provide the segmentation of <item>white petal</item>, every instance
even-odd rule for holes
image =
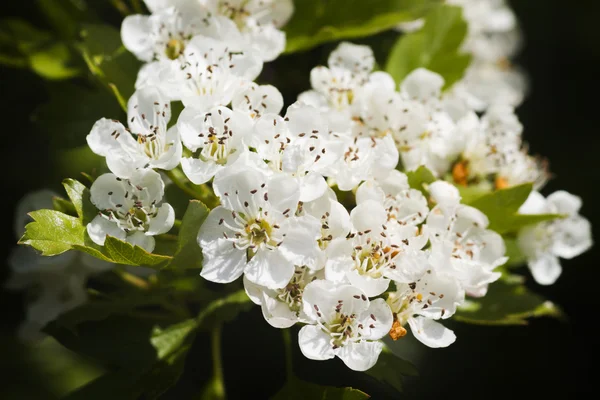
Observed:
[[[104,118],[102,118],[94,124],[90,132],[85,138],[91,150],[98,155],[105,156],[116,153],[122,157],[126,157],[128,153],[136,153],[136,145],[135,141],[130,134],[126,131],[124,126],[119,122]]]
[[[526,201],[521,205],[519,209],[519,213],[524,214],[541,214],[547,212],[548,210],[547,202],[543,195],[536,191],[532,191],[529,195]]]
[[[402,81],[401,88],[401,92],[409,97],[408,98],[423,102],[439,97],[444,83],[443,77],[436,73],[423,68],[418,68],[412,72]]]
[[[577,215],[563,220],[556,221],[556,230],[554,240],[552,247],[552,252],[561,258],[570,259],[579,255],[588,250],[593,244],[591,226],[590,222],[586,219]]]
[[[431,196],[435,202],[441,205],[448,206],[454,205],[459,203],[461,198],[458,189],[452,185],[446,182],[442,181],[437,181],[430,184],[428,190]]]
[[[212,246],[211,251],[205,252],[203,247],[203,267],[200,275],[207,280],[218,283],[229,283],[234,281],[242,275],[247,263],[246,251],[237,249],[232,246],[232,242],[220,238],[215,241],[211,242]]]
[[[377,362],[379,355],[383,349],[383,343],[380,341],[360,341],[358,342],[350,342],[338,350],[337,355],[350,369],[357,371],[365,371],[374,366]]]
[[[262,305],[262,293],[266,288],[259,286],[248,280],[246,276],[243,276],[243,280],[244,288],[246,293],[253,303],[258,305]]]
[[[321,227],[319,221],[315,218],[309,215],[301,217],[293,217],[287,218],[281,225],[282,232],[286,233],[283,243],[278,247],[282,255],[295,265],[301,266],[305,265],[312,269],[319,269],[323,267],[316,263],[321,257],[321,250],[318,245],[317,241],[320,237],[320,231]]]
[[[542,285],[550,285],[556,282],[556,281],[563,271],[558,257],[549,254],[545,254],[538,258],[529,261],[528,264],[530,270],[536,282]]]
[[[133,185],[143,188],[142,193],[144,200],[148,203],[154,202],[159,203],[162,199],[164,195],[164,183],[159,173],[151,169],[142,169],[137,171],[131,176],[130,180]]]
[[[328,59],[328,63],[330,67],[336,67],[341,68],[358,73],[362,73],[368,75],[373,69],[375,60],[373,52],[369,46],[363,45],[359,45],[348,42],[341,42],[335,50],[330,55]]]
[[[159,207],[158,213],[155,217],[151,219],[146,235],[157,235],[165,233],[169,231],[173,226],[175,219],[175,212],[172,206],[168,203],[164,203]]]
[[[105,240],[107,235],[112,236],[121,240],[125,240],[126,235],[124,231],[119,228],[115,222],[108,221],[106,218],[100,216],[96,216],[86,227],[88,233],[93,242],[99,245],[104,245]]]
[[[218,171],[224,167],[211,160],[205,161],[199,159],[188,157],[181,158],[182,169],[188,179],[192,182],[197,185],[203,184],[213,178]]]
[[[377,296],[383,293],[388,289],[389,284],[390,280],[382,277],[378,278],[373,278],[369,276],[360,274],[355,270],[350,270],[346,275],[351,284],[355,286],[364,292],[368,297],[372,297]]]
[[[274,209],[282,212],[290,209],[292,214],[297,208],[300,196],[300,190],[298,183],[295,179],[291,179],[287,174],[277,174],[270,178],[268,184],[268,196],[269,202]]]
[[[153,43],[151,34],[152,30],[151,22],[148,16],[142,15],[128,15],[123,21],[121,28],[121,39],[124,46],[138,58],[143,61],[151,61],[153,56]]]
[[[368,230],[376,231],[378,232],[382,230],[382,226],[387,222],[387,214],[382,204],[372,200],[368,200],[360,204],[353,209],[350,214],[352,223],[355,229],[360,232]]]
[[[328,188],[327,184],[324,177],[320,174],[314,172],[310,172],[304,176],[299,179],[300,193],[299,200],[305,202],[309,202],[314,200],[322,196]]]
[[[374,340],[381,339],[389,333],[393,323],[393,315],[391,309],[384,299],[379,298],[371,301],[369,307],[360,317],[363,322],[363,328],[361,331],[361,336],[366,339]],[[370,326],[374,326],[374,328],[370,328]]]
[[[203,250],[203,252],[209,252],[214,253],[212,246],[216,244],[217,239],[224,238],[225,236],[230,237],[234,237],[235,233],[234,231],[226,227],[226,225],[232,226],[236,225],[233,221],[232,212],[219,205],[211,211],[199,230],[197,238],[198,244]]]
[[[334,358],[335,354],[330,342],[330,336],[324,332],[319,327],[312,325],[306,325],[299,331],[298,342],[301,351],[304,356],[312,360],[325,360]]]
[[[279,250],[261,250],[249,261],[244,271],[245,275],[250,281],[262,286],[273,289],[283,288],[288,284],[294,273],[294,264],[287,260]]]
[[[438,348],[447,347],[456,341],[456,337],[452,330],[445,327],[441,324],[433,320],[422,317],[416,317],[408,320],[412,332],[415,337],[424,344],[432,348]]]
[[[578,213],[582,205],[582,199],[579,197],[562,190],[555,192],[548,196],[547,200],[548,204],[556,210],[555,212],[559,214],[574,215]]]
[[[155,241],[154,237],[146,235],[142,232],[138,231],[130,235],[127,235],[125,239],[130,244],[139,246],[149,252],[153,252],[155,245]]]
[[[262,296],[262,305],[261,310],[266,321],[273,327],[283,329],[293,326],[298,320],[297,314],[290,310],[288,304],[268,296],[263,291]]]

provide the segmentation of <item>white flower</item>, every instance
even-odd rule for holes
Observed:
[[[383,348],[383,344],[379,340],[388,333],[392,325],[392,315],[389,307],[382,298],[371,301],[357,288],[347,285],[337,285],[331,282],[323,280],[315,280],[306,286],[303,295],[304,311],[313,324],[304,326],[300,331],[298,340],[301,351],[307,358],[315,360],[324,360],[339,357],[350,368],[357,371],[363,371],[372,367],[377,361],[379,355]]]
[[[86,139],[89,146],[94,153],[106,157],[106,161],[109,168],[115,175],[125,178],[133,176],[137,168],[158,168],[167,170],[172,169],[178,165],[182,154],[182,147],[177,130],[166,128],[171,116],[168,102],[163,96],[159,90],[153,87],[147,87],[135,92],[128,102],[128,118],[129,128],[125,128],[120,122],[103,118],[96,122]]]
[[[295,216],[299,201],[299,191],[295,181],[282,174],[271,175],[254,164],[262,161],[251,161],[251,153],[244,153],[233,164],[218,172],[213,183],[214,191],[221,199],[222,205],[213,209],[200,229],[198,236],[198,242],[203,251],[204,265],[201,274],[205,279],[220,283],[232,282],[244,273],[246,278],[256,284],[272,289],[280,289],[287,285],[294,274],[295,266],[307,266],[313,269],[319,268],[318,262],[321,258],[321,251],[317,241],[320,236],[320,225],[318,220],[308,215]]]
[[[152,67],[140,71],[136,85],[153,84],[159,85],[171,100],[181,100],[185,106],[194,106],[200,109],[206,109],[220,105],[228,105],[239,90],[243,90],[247,82],[254,80],[259,74],[262,68],[262,62],[253,51],[236,48],[223,41],[203,36],[196,36],[186,46],[183,56],[174,61],[154,63]]]
[[[241,32],[246,45],[254,49],[261,57],[263,61],[271,61],[278,57],[285,47],[285,34],[277,28],[282,27],[290,18],[294,10],[293,0],[200,0],[200,3],[212,13],[230,18],[237,26]]]
[[[418,278],[426,268],[426,260],[425,253],[421,251],[427,242],[427,237],[419,234],[419,229],[415,226],[403,226],[402,228],[388,229],[388,215],[382,204],[372,200],[367,200],[355,207],[350,214],[353,226],[353,232],[346,237],[332,240],[326,249],[328,258],[325,268],[326,278],[331,281],[341,283],[347,282],[357,287],[370,297],[379,295],[387,290],[390,280],[395,280],[401,282],[411,282]]]
[[[485,295],[489,283],[496,281],[502,275],[493,270],[506,262],[504,241],[500,235],[493,231],[486,229],[489,223],[488,218],[479,210],[459,203],[460,197],[455,187],[443,181],[436,181],[429,186],[431,196],[438,203],[431,211],[423,228],[428,233],[431,244],[431,252],[430,261],[437,271],[453,276],[458,280],[469,295],[479,297]]]
[[[425,221],[429,212],[427,200],[421,192],[415,189],[410,188],[407,176],[401,172],[392,169],[386,176],[367,181],[360,185],[356,192],[356,201],[359,205],[367,201],[372,200],[377,202],[383,206],[387,213],[387,225],[392,229],[407,226],[416,226]]]
[[[320,246],[324,250],[332,240],[344,237],[351,231],[352,227],[349,213],[343,205],[338,202],[335,193],[331,188],[327,188],[324,194],[316,200],[302,204],[302,211],[307,214],[317,218],[321,224],[321,229]]]
[[[394,341],[402,337],[407,333],[404,326],[408,323],[414,336],[424,344],[432,348],[447,347],[455,341],[456,337],[453,332],[434,320],[450,318],[455,312],[457,307],[464,301],[465,293],[461,286],[455,278],[438,272],[434,268],[430,268],[418,279],[410,283],[397,284],[397,290],[389,294],[387,299],[394,316],[394,322],[389,334]]]
[[[246,292],[253,302],[261,306],[262,312],[265,319],[272,326],[278,328],[288,328],[299,322],[307,323],[309,320],[303,310],[302,296],[306,285],[316,279],[323,279],[323,270],[316,271],[304,266],[297,266],[291,279],[285,287],[278,289],[270,289],[254,284],[245,277],[243,281]]]
[[[250,117],[254,119],[258,118],[264,114],[279,114],[283,106],[283,98],[278,89],[271,85],[260,85],[251,81],[246,88],[237,92],[232,101],[232,110],[247,113]]]
[[[324,172],[341,156],[341,146],[330,137],[327,127],[320,114],[315,108],[296,103],[288,108],[285,118],[272,114],[265,114],[256,121],[253,139],[250,145],[255,148],[260,158],[268,162],[269,167],[274,171],[284,173],[296,181],[300,189],[300,201],[311,201],[321,197],[327,188],[327,184],[323,176]]]
[[[458,155],[460,151],[460,138],[456,133],[456,126],[450,115],[442,109],[440,95],[444,82],[443,78],[437,74],[420,68],[414,71],[405,78],[402,84],[400,93],[404,101],[398,110],[398,128],[394,133],[395,142],[400,152],[402,164],[406,170],[413,170],[422,165],[428,167],[431,171],[440,176],[447,172],[451,163]]]
[[[141,247],[150,252],[154,249],[155,243],[153,236],[168,232],[174,224],[175,214],[172,206],[167,203],[161,203],[164,193],[164,184],[159,174],[151,169],[138,170],[128,179],[122,179],[110,173],[104,174],[97,178],[91,186],[91,202],[101,211],[87,226],[87,231],[90,237],[96,244],[104,245],[107,234],[119,239]]]
[[[518,243],[521,250],[528,260],[528,265],[536,282],[543,285],[549,285],[554,283],[560,275],[562,271],[559,258],[570,259],[579,255],[588,250],[592,245],[591,226],[588,220],[578,214],[582,204],[581,198],[564,191],[558,191],[545,198],[538,192],[533,191],[518,211],[523,214],[539,214],[543,213],[562,214],[564,218],[543,222],[521,229],[518,235]]]
[[[193,107],[186,107],[180,115],[177,124],[183,144],[195,154],[191,157],[184,157],[181,162],[184,173],[194,184],[201,184],[208,181],[229,162],[233,160],[247,148],[245,143],[253,128],[251,119],[244,113],[220,106],[204,112]]]
[[[358,97],[357,90],[369,81],[370,76],[375,60],[371,49],[367,46],[354,44],[347,42],[342,42],[330,55],[328,61],[328,67],[318,66],[312,69],[310,76],[312,90],[299,94],[298,101],[320,109],[325,115],[332,130],[340,133],[350,129],[351,118],[350,107],[354,101]],[[379,72],[373,75],[387,75]]]
[[[124,19],[121,29],[121,36],[124,46],[142,61],[174,60],[181,56],[186,46],[193,37],[203,32],[202,28],[211,23],[206,14],[199,8],[189,7],[185,9],[177,9],[173,7],[158,10],[149,16],[143,15],[130,15]]]

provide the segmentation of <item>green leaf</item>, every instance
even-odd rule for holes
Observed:
[[[112,371],[71,394],[67,399],[106,399],[106,397],[128,399],[138,398],[142,396],[146,399],[156,399],[178,380],[183,370],[185,358],[195,335],[196,323],[195,319],[189,319],[172,325],[162,326],[153,321],[137,320],[130,317],[112,316],[100,321],[87,321],[76,326],[75,332],[62,328],[53,322],[46,330],[68,348],[98,360]]]
[[[552,220],[563,216],[556,214],[540,214],[532,215],[518,214],[518,210],[528,197],[533,188],[532,183],[527,183],[504,189],[500,189],[476,199],[469,204],[483,212],[489,218],[490,224],[488,228],[502,234],[510,232],[514,232],[527,225]]]
[[[323,43],[344,39],[358,38],[372,35],[392,28],[401,22],[411,21],[421,17],[434,5],[441,2],[438,0],[339,0],[295,0],[295,10],[291,19],[283,28],[286,34],[287,43],[285,52],[290,53],[309,49]]]
[[[71,202],[63,198],[57,196],[53,196],[52,198],[53,208],[55,210],[68,215],[73,216],[77,215],[75,208]]]
[[[417,376],[418,373],[414,366],[409,362],[400,358],[392,353],[387,347],[384,347],[375,366],[364,372],[381,382],[386,383],[394,387],[397,391],[401,392],[403,387],[402,376]]]
[[[241,312],[249,310],[253,305],[252,301],[249,298],[244,290],[239,290],[225,297],[217,299],[209,303],[198,315],[197,320],[199,327],[203,328],[207,328],[231,321]]]
[[[67,44],[58,40],[52,33],[40,30],[25,21],[14,19],[7,19],[2,21],[2,26],[0,30],[0,45],[12,55],[7,55],[9,60],[16,57],[21,60],[19,63],[29,67],[36,73],[45,79],[58,80],[71,78],[81,74],[81,69],[77,64],[77,60]]]
[[[208,215],[210,211],[203,203],[197,200],[190,201],[182,221],[177,241],[177,249],[169,266],[171,268],[178,268],[182,269],[191,268],[202,268],[202,251],[197,241],[197,237],[200,227]]]
[[[426,196],[428,195],[426,188],[426,185],[433,183],[436,179],[432,172],[425,166],[421,166],[415,170],[405,172],[408,178],[408,182],[411,188],[419,190]]]
[[[139,246],[128,243],[111,236],[107,236],[105,242],[104,247],[107,253],[114,263],[136,266],[143,266],[160,268],[161,264],[167,262],[172,259],[172,257],[150,253]]]
[[[401,36],[392,49],[388,58],[385,70],[393,76],[397,83],[401,83],[408,74],[414,70],[421,67],[439,73],[445,80],[445,88],[449,87],[462,77],[471,60],[471,55],[460,53],[460,47],[467,33],[468,26],[462,17],[462,11],[461,7],[445,5],[440,5],[427,14],[423,28],[418,31]]]
[[[481,298],[471,298],[454,314],[454,319],[463,322],[482,325],[526,325],[529,318],[548,316],[558,318],[565,318],[561,309],[553,303],[530,291],[523,285],[522,280],[515,276],[508,276],[490,284],[487,295]]]
[[[84,245],[84,236],[85,228],[79,219],[54,210],[39,210],[28,213],[35,221],[27,224],[25,233],[18,242],[22,244],[28,245],[42,252],[43,256],[51,256],[60,254],[71,249],[77,245]]]
[[[63,185],[79,217],[82,221],[84,225],[92,221],[97,214],[97,209],[91,202],[89,189],[84,185],[76,180],[68,178],[68,179],[63,180]]]
[[[506,252],[505,255],[509,258],[505,265],[507,267],[513,267],[525,265],[527,261],[527,259],[518,246],[517,239],[513,237],[503,237],[506,248]]]
[[[113,93],[123,109],[127,110],[124,101],[132,95],[135,89],[135,83],[141,63],[132,54],[125,50],[122,44],[119,31],[112,26],[96,24],[85,24],[81,31],[82,41],[78,47],[91,73]]]
[[[296,378],[289,379],[281,390],[272,397],[271,400],[303,400],[307,399],[316,400],[361,400],[368,399],[370,396],[359,390],[347,387],[343,388],[324,386],[311,383]]]

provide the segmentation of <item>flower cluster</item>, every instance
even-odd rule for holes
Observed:
[[[488,192],[530,182],[539,190],[548,178],[545,162],[529,154],[522,138],[523,129],[514,111],[517,96],[500,96],[504,101],[476,90],[486,76],[482,71],[514,51],[504,38],[516,28],[513,14],[495,1],[451,1],[463,5],[470,29],[464,49],[478,56],[463,80],[444,93],[444,77],[423,68],[416,69],[398,86],[390,74],[374,70],[375,58],[370,47],[343,42],[329,55],[327,66],[316,66],[310,73],[311,88],[283,111],[283,97],[276,87],[254,83],[264,62],[273,60],[284,50],[285,36],[279,29],[292,15],[292,0],[145,0],[153,14],[128,16],[122,24],[124,46],[145,63],[139,72],[135,93],[128,101],[127,124],[102,118],[93,127],[86,140],[94,153],[105,157],[110,172],[98,177],[91,186],[91,202],[99,209],[96,217],[86,227],[90,239],[101,247],[109,235],[153,252],[156,236],[168,232],[176,222],[174,208],[164,201],[165,184],[160,174],[178,167],[192,184],[209,187],[220,202],[198,228],[197,240],[203,255],[202,278],[216,283],[232,283],[240,278],[250,299],[261,307],[266,322],[279,329],[301,324],[298,343],[304,356],[318,361],[338,357],[352,370],[367,370],[377,362],[386,335],[397,341],[409,331],[428,347],[446,347],[456,340],[454,333],[439,322],[452,317],[467,296],[482,297],[501,274],[499,269],[507,260],[503,236],[490,229],[488,217],[478,209],[462,203],[459,188],[469,186]],[[558,257],[571,258],[591,246],[590,224],[578,214],[582,201],[566,192],[557,192],[545,199],[535,191],[520,212],[567,216],[524,228],[517,238],[537,282],[551,284],[560,272]],[[434,182],[411,187],[407,174],[424,166],[434,175]],[[171,121],[171,104],[180,100],[184,106],[176,121]]]

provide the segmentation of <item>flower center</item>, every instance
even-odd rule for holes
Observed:
[[[182,54],[185,49],[185,44],[183,40],[179,39],[172,38],[167,42],[165,50],[166,55],[169,59],[174,60],[178,58]]]
[[[283,302],[287,304],[290,310],[298,315],[302,308],[302,295],[305,287],[308,282],[305,279],[308,268],[304,266],[300,267],[296,267],[296,270],[291,280],[285,288],[276,290],[278,293],[277,297]]]
[[[386,245],[382,242],[368,241],[367,245],[358,245],[354,247],[354,254],[351,256],[354,261],[354,267],[357,272],[362,275],[366,275],[376,279],[382,277],[385,268],[395,269],[394,259],[400,252],[399,246],[395,245]]]

